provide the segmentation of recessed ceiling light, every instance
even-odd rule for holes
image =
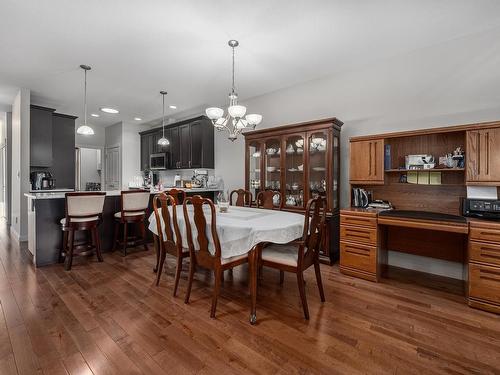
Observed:
[[[104,108],[100,108],[101,111],[106,113],[115,114],[116,114],[120,112],[116,109],[107,107],[102,107]]]
[[[100,115],[98,114],[92,113],[91,116],[94,117],[100,117]]]
[[[138,117],[135,117],[134,120],[137,121],[142,121],[142,118]]]
[[[177,109],[177,106],[173,105],[170,105],[169,108],[172,109]]]

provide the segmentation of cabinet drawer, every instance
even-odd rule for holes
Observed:
[[[500,230],[495,228],[491,228],[478,226],[471,226],[470,228],[469,237],[470,239],[483,241],[494,242],[498,242],[500,245]]]
[[[377,229],[373,228],[366,228],[353,226],[341,225],[340,228],[340,241],[348,241],[356,243],[360,243],[372,245],[377,245]]]
[[[372,273],[376,273],[377,262],[376,261],[376,247],[364,245],[341,242],[340,245],[340,265]]]
[[[496,303],[500,303],[500,268],[480,265],[469,263],[469,297],[476,298]]]
[[[351,215],[341,215],[340,217],[340,221],[341,225],[353,225],[367,227],[371,227],[375,228],[377,225],[377,219],[375,218],[359,216]]]
[[[474,261],[488,263],[500,266],[500,244],[492,244],[481,242],[469,241],[469,260]]]

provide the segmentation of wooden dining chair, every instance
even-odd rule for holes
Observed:
[[[158,236],[159,258],[157,269],[156,286],[160,285],[159,284],[163,268],[167,253],[177,258],[173,295],[175,298],[177,290],[183,263],[183,259],[189,257],[189,249],[182,247],[182,239],[177,219],[177,204],[174,197],[163,193],[159,193],[153,197],[153,206],[156,222]]]
[[[222,278],[222,274],[224,270],[231,269],[248,261],[248,254],[226,258],[222,258],[222,251],[216,227],[216,212],[214,204],[210,199],[196,195],[193,197],[189,197],[184,201],[183,208],[184,218],[190,257],[190,265],[188,287],[185,300],[185,303],[189,303],[190,294],[192,286],[195,271],[197,266],[212,270],[214,273],[214,289],[213,293],[210,317],[215,318],[216,307]],[[207,219],[203,208],[205,205],[209,207],[211,216],[209,228],[207,230]],[[209,230],[212,238],[213,251],[209,250],[210,244],[208,230]],[[194,224],[196,232],[195,232],[192,224]],[[196,244],[194,239],[196,235]]]
[[[325,300],[320,270],[319,258],[319,254],[326,217],[326,200],[323,196],[308,200],[306,208],[303,235],[301,239],[286,245],[273,244],[263,249],[259,261],[260,265],[278,269],[280,270],[280,283],[282,283],[282,271],[296,273],[298,286],[305,318],[309,320],[309,312],[305,292],[303,272],[308,268],[313,265],[315,269],[316,279],[319,290],[321,301],[324,302]]]
[[[252,205],[253,197],[251,192],[243,189],[236,189],[238,190],[233,190],[230,194],[230,205],[241,206],[245,206],[249,207]],[[236,200],[234,204],[233,203],[233,195],[236,194]]]
[[[283,201],[281,193],[278,191],[270,190],[266,190],[258,193],[256,198],[256,202],[257,208],[273,209],[277,208],[281,210],[283,207]],[[274,203],[274,199],[275,195],[279,197],[279,205],[275,205]]]
[[[187,195],[185,191],[183,190],[173,188],[165,191],[164,191],[166,194],[172,196],[175,200],[176,204],[178,204],[179,205],[183,203],[186,198]]]

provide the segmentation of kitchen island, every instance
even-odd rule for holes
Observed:
[[[32,192],[24,194],[28,200],[28,249],[33,256],[33,262],[37,267],[57,263],[60,249],[62,245],[62,233],[60,220],[65,217],[65,192]],[[99,232],[101,243],[101,251],[106,252],[111,250],[113,246],[114,224],[114,214],[120,211],[120,207],[121,203],[120,198],[121,193],[118,189],[114,191],[107,191],[103,209],[102,220],[99,226]],[[184,189],[188,196],[199,195],[209,198],[213,200],[221,189],[201,188],[195,188],[191,189]],[[152,212],[152,198],[159,191],[151,191],[151,197],[148,212]]]

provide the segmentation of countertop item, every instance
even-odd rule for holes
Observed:
[[[74,190],[67,190],[63,191],[43,191],[39,192],[39,191],[27,193],[23,194],[27,197],[33,199],[58,199],[65,198],[65,193]],[[189,189],[183,188],[177,188],[175,189],[187,191],[187,193],[202,192],[215,192],[220,191],[223,189],[215,188],[193,188]],[[106,191],[106,196],[119,196],[122,192],[119,190],[114,190],[110,191]],[[156,190],[152,190],[150,194],[156,194],[160,192]],[[165,190],[169,190],[169,188],[165,188]],[[86,193],[92,193],[91,191]]]

